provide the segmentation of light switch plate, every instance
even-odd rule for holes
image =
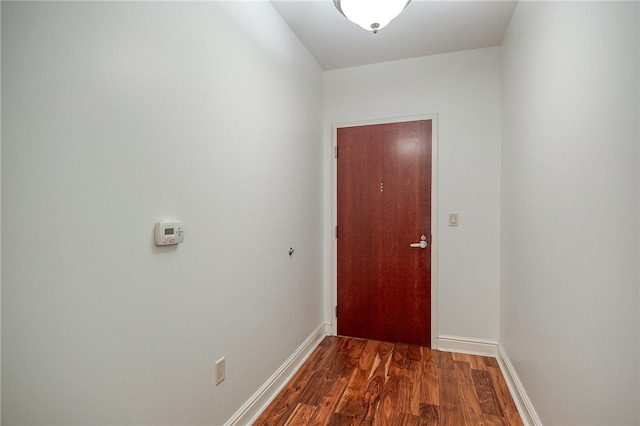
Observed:
[[[449,213],[449,226],[452,227],[457,227],[458,225],[458,213]]]

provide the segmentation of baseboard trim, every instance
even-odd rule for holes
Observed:
[[[497,359],[510,392],[525,426],[543,426],[521,382],[502,345],[499,343],[497,347],[498,351]]]
[[[456,336],[442,335],[438,335],[438,349],[443,351],[464,353],[496,357],[498,352],[498,342],[487,340],[475,339]]]
[[[316,329],[267,381],[250,398],[223,426],[247,425],[252,424],[258,416],[277,395],[321,341],[327,335],[326,331],[326,324],[322,323]]]

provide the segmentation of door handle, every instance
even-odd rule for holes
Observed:
[[[426,236],[424,235],[421,236],[421,241],[418,243],[412,243],[411,242],[410,247],[414,248],[418,248],[425,249],[427,246]]]

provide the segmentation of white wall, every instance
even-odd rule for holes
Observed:
[[[639,276],[638,217],[639,171],[638,2],[519,2],[503,42],[502,131],[502,247],[501,342],[543,424],[550,425],[589,425],[638,424],[639,378]]]
[[[325,236],[325,259],[331,259],[332,241],[331,205],[332,199],[332,157],[331,124],[336,123],[427,114],[438,114],[438,264],[438,334],[497,342],[499,309],[499,252],[500,92],[500,49],[496,47],[330,71],[325,73]],[[448,227],[447,216],[448,212],[458,212],[460,224],[456,229]],[[331,265],[327,261],[325,268],[327,298],[331,291]],[[327,318],[331,320],[332,312],[326,311]]]
[[[69,2],[2,2],[2,424],[223,424],[323,321],[322,252],[322,71],[268,2],[231,3],[213,2]],[[160,248],[153,245],[152,232],[155,221],[171,218],[185,221],[186,241],[179,246]],[[226,381],[214,388],[214,361],[226,355]],[[293,258],[287,255],[289,245],[296,249]]]
[[[1,249],[1,242],[0,244],[0,331],[1,329],[1,310],[2,302],[1,304],[2,270],[2,265],[1,258],[2,260]],[[2,177],[1,168],[2,163],[1,158],[1,134],[0,136],[0,189],[1,187],[1,175]],[[2,44],[1,30],[2,14],[2,9],[0,6],[0,47]],[[0,334],[0,384],[2,375],[1,368],[1,349],[2,345],[1,338],[1,332]],[[0,196],[0,224],[2,220],[1,197],[1,193]],[[2,67],[1,64],[2,60],[0,54],[0,82],[2,73],[1,71]],[[1,401],[0,403],[0,424],[2,418]],[[0,227],[0,243],[2,239],[1,234],[2,234],[1,225]],[[0,104],[0,117],[2,116],[1,109],[1,101]],[[1,400],[1,384],[0,387],[0,402]],[[1,124],[0,126],[0,135],[1,133]],[[0,85],[0,92],[1,90],[1,83]]]

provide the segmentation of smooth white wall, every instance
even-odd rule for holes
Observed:
[[[589,425],[638,424],[639,378],[639,272],[639,178],[639,131],[638,2],[519,2],[503,42],[502,128],[502,247],[501,342],[543,424],[554,425]]]
[[[2,265],[1,258],[2,260],[1,249],[1,242],[0,244],[0,331],[1,329],[1,304],[2,270]],[[2,177],[1,168],[1,163],[2,165],[1,156],[1,124],[0,126],[0,189],[1,187],[1,175]],[[2,9],[0,6],[0,47],[2,44],[1,30],[2,14]],[[2,345],[1,338],[1,332],[0,334],[0,384],[2,375],[1,368],[1,349]],[[1,204],[1,195],[0,197],[0,224],[1,222],[2,213]],[[2,60],[0,54],[0,82],[2,73],[1,71],[2,67],[1,64]],[[2,417],[1,403],[0,404],[0,424]],[[1,101],[0,104],[0,117],[2,116],[1,109]],[[0,242],[2,238],[1,236],[2,232],[0,227]],[[1,384],[0,387],[0,401],[2,400],[1,395]],[[1,83],[0,85],[0,93],[1,91]]]
[[[330,71],[325,73],[325,236],[325,259],[331,259],[333,230],[331,213],[332,193],[332,124],[337,123],[428,114],[437,114],[438,124],[438,265],[438,334],[477,340],[497,341],[499,309],[500,129],[500,48],[496,47]],[[325,263],[326,298],[331,294],[331,264]],[[448,212],[458,212],[460,227],[448,227]],[[326,310],[327,320],[332,320],[333,310]]]
[[[2,424],[223,424],[323,321],[322,252],[322,70],[268,2],[2,2]],[[155,247],[152,236],[154,222],[164,219],[183,220],[186,228],[185,242],[178,247]],[[226,381],[214,388],[214,361],[226,356]],[[286,253],[290,245],[296,249],[293,258]]]

